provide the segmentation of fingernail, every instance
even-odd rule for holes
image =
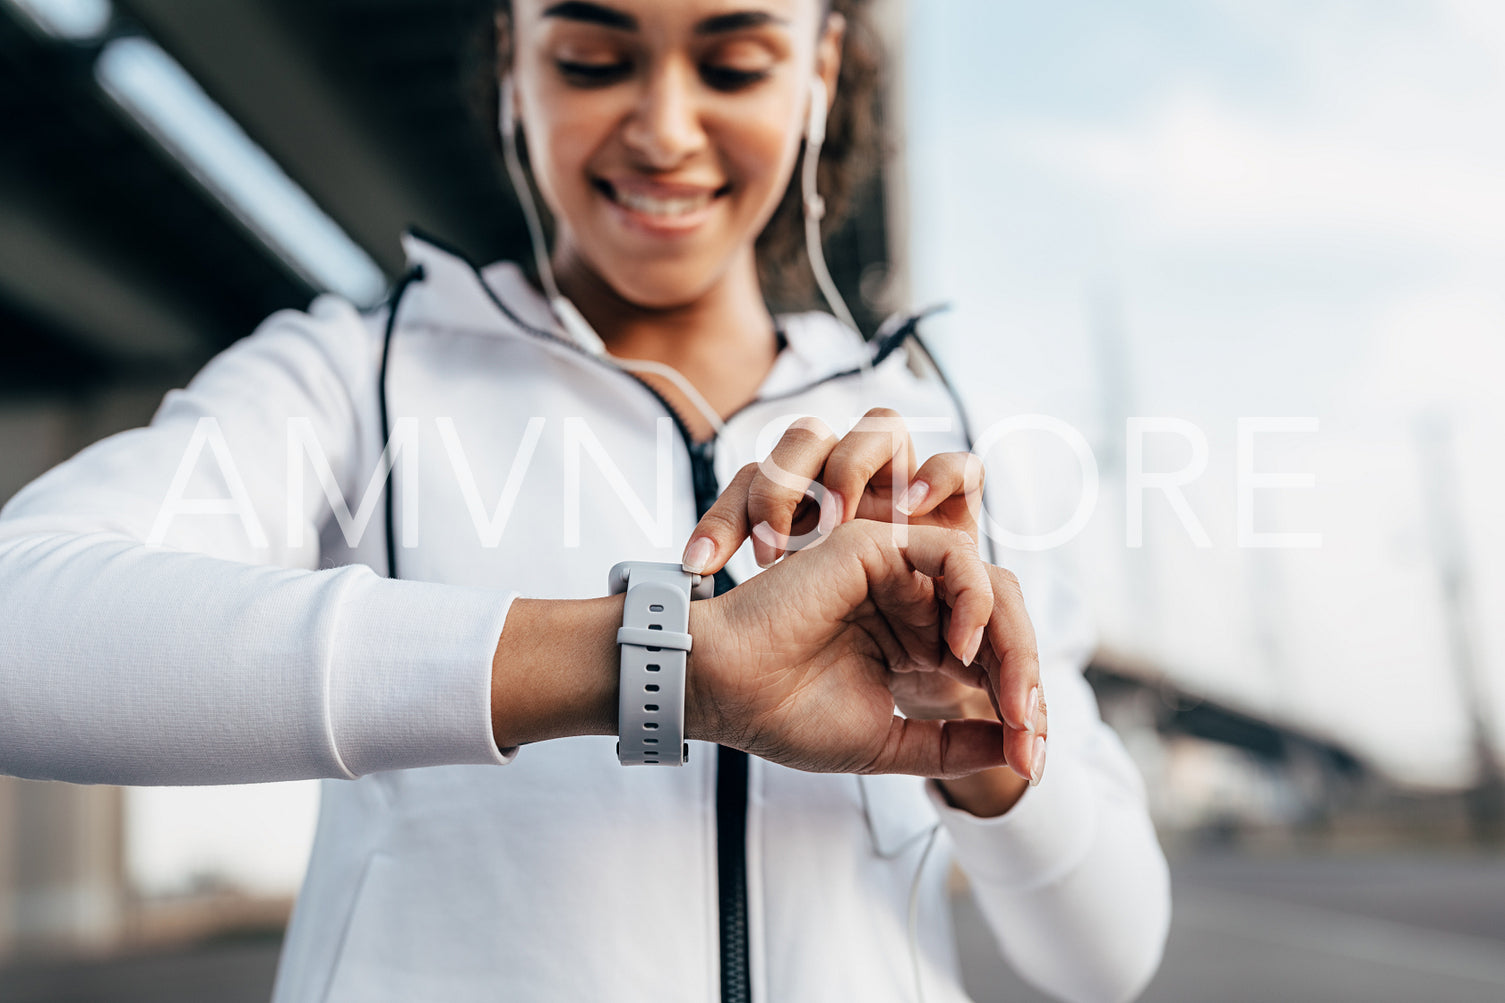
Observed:
[[[682,561],[682,567],[684,571],[694,574],[699,574],[703,573],[708,563],[714,555],[715,547],[714,541],[706,537],[698,537],[690,542],[685,551]]]
[[[818,517],[818,529],[823,533],[828,532],[836,526],[842,523],[846,517],[846,503],[843,495],[833,490],[827,489],[827,496],[821,505]]]
[[[1036,688],[1037,704],[1031,719],[1031,730],[1037,734],[1045,734],[1047,730],[1047,710],[1044,700]]]
[[[900,512],[907,516],[912,514],[914,510],[922,503],[929,494],[930,488],[926,482],[917,480],[909,488],[897,506]]]
[[[970,666],[978,653],[983,638],[984,628],[979,626],[971,636],[967,645],[962,661],[964,666]]]
[[[1046,740],[1044,736],[1038,736],[1034,742],[1031,755],[1031,777],[1030,782],[1031,786],[1038,786],[1043,778],[1046,758]]]
[[[1028,699],[1026,713],[1024,717],[1024,726],[1032,732],[1037,733],[1041,730],[1039,726],[1040,722],[1040,690],[1038,686],[1032,688]]]

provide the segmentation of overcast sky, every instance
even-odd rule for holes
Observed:
[[[1504,600],[1501,456],[1505,451],[1502,267],[1505,263],[1505,8],[1495,0],[1149,0],[1131,5],[1095,0],[1050,4],[952,0],[911,5],[908,57],[911,270],[916,298],[958,304],[936,335],[959,380],[1004,413],[1039,410],[1076,423],[1096,446],[1123,438],[1125,415],[1169,415],[1195,422],[1209,438],[1209,471],[1186,491],[1214,546],[1198,550],[1162,495],[1147,496],[1144,550],[1126,551],[1123,484],[1106,470],[1097,517],[1071,550],[1109,646],[1152,660],[1190,687],[1344,738],[1404,781],[1455,783],[1466,769],[1466,736],[1426,514],[1458,494],[1458,532],[1475,589],[1471,641],[1494,678],[1505,661],[1505,633],[1482,613]],[[1322,533],[1320,550],[1248,550],[1237,547],[1236,422],[1240,416],[1315,416],[1321,431],[1257,438],[1255,470],[1314,473],[1316,488],[1256,494],[1256,530]],[[1429,504],[1418,428],[1426,416],[1451,432],[1454,463]],[[1147,440],[1145,469],[1174,472],[1190,459],[1190,445],[1169,434]],[[1064,522],[1078,490],[1072,475],[1038,477],[1067,496],[1044,506],[1043,525]],[[1505,719],[1505,684],[1487,694],[1492,714]]]

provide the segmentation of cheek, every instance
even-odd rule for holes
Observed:
[[[591,101],[561,100],[542,108],[539,120],[549,124],[545,130],[527,130],[529,144],[528,153],[537,185],[550,211],[561,221],[566,221],[590,194],[586,169],[592,157],[609,136],[618,115],[613,109],[600,107]]]
[[[757,209],[762,216],[771,215],[781,199],[796,164],[802,132],[788,128],[788,117],[780,115],[764,119],[772,125],[761,125],[757,119],[746,119],[734,126],[729,125],[720,135],[720,144],[728,169],[741,188],[740,199],[749,210]]]

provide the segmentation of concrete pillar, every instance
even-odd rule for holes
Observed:
[[[907,0],[874,0],[869,9],[871,18],[885,51],[884,78],[882,101],[885,112],[886,142],[897,154],[885,159],[883,177],[889,241],[889,271],[885,290],[892,309],[907,309],[920,305],[912,303],[910,267],[909,186],[906,138],[910,111],[906,96],[906,56],[905,47]]]
[[[128,899],[124,870],[123,793],[119,788],[26,781],[0,776],[0,958],[23,958],[39,952],[102,951],[117,945],[124,934]],[[6,462],[0,466],[0,503],[47,469],[105,435],[148,421],[166,386],[148,385],[110,388],[84,397],[29,398],[0,402],[0,431],[6,444]]]
[[[14,825],[13,792],[16,781],[8,777],[0,776],[0,960],[7,958],[12,952],[14,933],[13,919],[15,902],[14,875]]]
[[[25,956],[34,952],[103,952],[118,944],[124,933],[127,900],[123,848],[123,793],[119,788],[14,780],[10,785],[12,854],[11,937],[13,955]]]

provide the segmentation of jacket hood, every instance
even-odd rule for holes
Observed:
[[[587,354],[568,338],[542,296],[515,262],[503,260],[481,267],[434,239],[410,229],[401,237],[410,273],[417,276],[403,296],[403,323],[490,332],[500,337],[538,338],[547,336],[557,340],[562,348]],[[872,343],[827,313],[812,311],[780,315],[777,319],[787,341],[762,389],[762,395],[779,395],[842,373],[861,369],[865,357],[872,365],[885,361],[912,330],[919,317],[901,317],[884,325]]]

